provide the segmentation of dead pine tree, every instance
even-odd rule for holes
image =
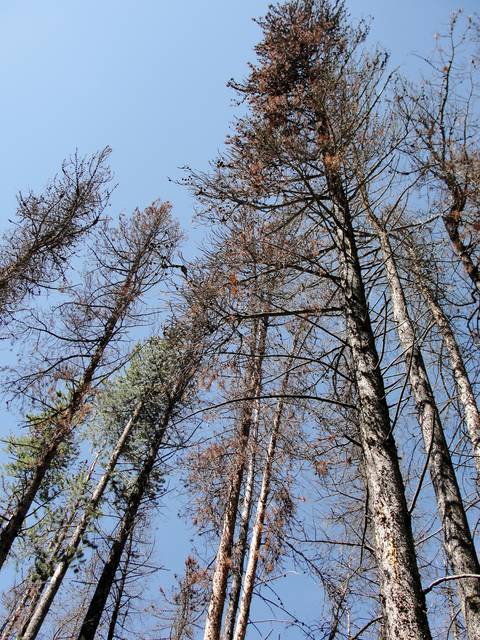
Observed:
[[[233,640],[243,640],[246,635],[250,609],[252,600],[259,557],[270,489],[272,473],[278,439],[281,429],[285,405],[285,397],[289,388],[289,382],[296,349],[300,340],[300,329],[298,329],[293,341],[291,357],[287,360],[279,392],[279,398],[274,413],[273,422],[261,474],[261,482],[256,507],[250,542],[248,546],[248,559],[242,579],[242,594],[239,602],[233,636]]]
[[[234,550],[234,538],[240,495],[245,472],[247,467],[246,454],[250,446],[250,433],[255,430],[258,417],[258,398],[261,394],[262,380],[262,362],[264,358],[268,327],[268,316],[262,320],[253,322],[251,338],[252,352],[247,368],[244,391],[246,396],[253,400],[247,400],[243,406],[237,432],[237,450],[234,454],[228,493],[223,516],[219,543],[212,580],[212,588],[205,626],[204,635],[204,640],[219,640],[226,597],[227,582]],[[250,483],[253,481],[253,467],[251,471]],[[250,458],[252,466],[254,461]],[[247,491],[252,491],[250,486]]]
[[[329,241],[330,247],[318,255],[320,265],[325,256],[336,258],[328,266],[341,292],[346,340],[351,351],[361,419],[359,437],[365,464],[383,615],[387,633],[400,639],[429,639],[430,635],[402,476],[392,429],[366,295],[358,249],[357,220],[361,208],[356,197],[358,183],[347,163],[363,127],[367,125],[376,104],[372,97],[380,90],[386,57],[380,53],[369,56],[363,48],[367,32],[364,26],[350,27],[343,3],[318,0],[303,0],[273,7],[259,23],[264,37],[256,49],[258,60],[245,81],[232,84],[249,106],[250,113],[238,123],[235,135],[229,138],[228,157],[219,159],[213,176],[193,175],[192,180],[201,203],[210,210],[221,205],[225,216],[242,202],[264,213],[286,214],[296,210],[296,219],[305,211],[304,223],[309,222],[322,247]],[[377,172],[383,161],[377,156]],[[285,215],[285,225],[292,219]]]
[[[452,16],[447,35],[438,37],[436,51],[427,61],[432,74],[417,87],[404,82],[396,97],[400,112],[406,126],[411,132],[404,144],[405,155],[413,171],[432,180],[441,195],[435,213],[441,216],[451,246],[471,284],[472,299],[478,303],[480,290],[480,262],[478,235],[478,207],[480,199],[479,180],[480,165],[477,122],[478,116],[478,74],[474,54],[468,47],[473,26],[471,19],[462,28],[462,11],[457,11]]]
[[[400,343],[406,358],[409,384],[415,401],[420,426],[422,431],[427,463],[435,493],[440,520],[443,530],[446,557],[455,575],[480,575],[480,566],[467,519],[462,497],[456,476],[440,415],[419,344],[419,340],[409,312],[406,298],[399,274],[395,257],[389,235],[384,226],[372,210],[367,197],[364,192],[364,205],[378,237],[383,254],[386,277],[390,291],[394,319]],[[466,624],[468,639],[473,640],[480,640],[480,579],[474,578],[458,579],[458,594]]]
[[[83,159],[76,154],[62,164],[61,172],[55,177],[41,194],[19,192],[18,198],[17,216],[13,221],[14,229],[4,235],[1,252],[0,271],[0,317],[4,320],[15,313],[25,298],[53,286],[64,278],[71,258],[79,242],[98,222],[109,201],[112,177],[107,161],[111,151],[108,146],[101,151]]]
[[[406,255],[406,262],[413,285],[418,291],[427,304],[433,320],[446,348],[455,381],[459,399],[463,409],[468,435],[470,439],[477,475],[477,482],[480,482],[480,412],[465,361],[451,321],[440,300],[434,287],[425,271],[426,260],[423,256],[419,241],[410,234],[406,237],[403,233],[401,242],[405,245]]]

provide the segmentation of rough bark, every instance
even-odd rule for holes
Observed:
[[[385,269],[390,290],[394,317],[401,345],[407,358],[409,382],[415,402],[424,441],[425,450],[428,457],[428,467],[435,493],[439,515],[444,535],[446,557],[455,574],[480,574],[480,567],[466,516],[462,499],[439,413],[407,305],[388,235],[381,225],[375,223],[384,257]],[[469,640],[480,640],[480,579],[462,579],[457,581],[459,598],[465,620]]]
[[[105,469],[92,494],[88,508],[83,514],[77,525],[61,558],[53,569],[50,580],[35,608],[23,635],[23,640],[32,640],[36,638],[41,626],[62,583],[64,577],[80,545],[87,528],[94,515],[124,447],[135,425],[143,405],[140,401],[136,406],[121,435],[110,457]]]
[[[220,636],[222,619],[226,596],[227,581],[231,566],[236,519],[246,462],[245,455],[248,445],[253,416],[254,406],[253,402],[248,402],[243,414],[239,432],[238,447],[234,462],[234,467],[223,518],[222,528],[212,581],[212,589],[204,631],[204,640],[219,640]],[[259,335],[249,385],[249,390],[254,397],[260,394],[262,379],[262,364],[265,347],[267,328],[267,322],[265,318],[259,325]]]
[[[129,538],[126,554],[126,559],[122,569],[120,582],[117,588],[117,592],[115,596],[114,605],[109,624],[107,636],[106,640],[115,640],[116,633],[115,633],[119,617],[122,604],[122,600],[125,589],[128,572],[128,562],[132,550],[133,536],[133,531]]]
[[[417,565],[411,524],[405,497],[405,492],[395,442],[393,438],[385,390],[368,309],[348,199],[345,195],[341,178],[338,172],[327,170],[327,183],[335,214],[341,223],[336,230],[337,251],[341,269],[342,286],[345,299],[345,312],[347,335],[352,354],[359,402],[360,422],[360,438],[365,464],[378,574],[380,583],[380,596],[387,635],[398,640],[431,640],[426,611],[426,605]]]
[[[459,400],[463,408],[465,421],[472,446],[477,473],[477,481],[480,481],[480,413],[464,361],[449,319],[425,279],[417,265],[415,255],[412,249],[411,255],[416,286],[428,305],[435,323],[447,350],[458,393]]]

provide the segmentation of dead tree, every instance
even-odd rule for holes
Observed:
[[[246,466],[245,452],[249,449],[250,437],[252,427],[257,419],[258,412],[257,401],[247,402],[243,410],[238,431],[238,449],[234,456],[231,474],[231,480],[222,521],[222,527],[212,580],[212,591],[206,619],[204,634],[204,640],[218,640],[220,636],[223,611],[225,604],[227,582],[230,569],[234,543],[234,535],[241,489]],[[246,382],[246,395],[252,398],[260,397],[262,381],[262,362],[264,357],[268,323],[268,318],[255,323],[252,335],[253,351]]]
[[[377,235],[383,252],[386,276],[390,290],[394,319],[399,337],[400,344],[404,352],[407,364],[409,382],[415,402],[420,426],[422,431],[427,462],[435,493],[439,515],[444,535],[446,557],[455,575],[480,575],[480,566],[464,508],[463,502],[439,412],[419,344],[419,340],[409,313],[408,307],[388,233],[371,208],[367,199],[364,204]],[[458,579],[459,598],[466,623],[468,639],[480,640],[480,578],[467,579]]]
[[[275,457],[277,442],[282,423],[285,401],[284,397],[288,391],[291,368],[294,363],[291,356],[287,361],[279,395],[280,395],[275,412],[263,468],[259,495],[257,500],[255,516],[250,543],[248,549],[248,560],[243,577],[243,589],[236,620],[233,640],[241,640],[245,638],[256,575],[264,526],[271,481],[272,469]],[[298,343],[298,332],[292,347],[292,356],[294,356]]]
[[[61,173],[53,179],[42,194],[37,195],[32,192],[20,193],[17,198],[18,204],[14,230],[5,234],[1,251],[0,274],[0,316],[3,320],[14,313],[25,298],[47,288],[51,287],[63,277],[78,243],[99,221],[110,197],[112,176],[107,164],[111,149],[107,147],[101,151],[82,160],[77,154],[63,163]]]
[[[434,77],[425,80],[418,89],[403,83],[397,99],[406,127],[412,130],[412,135],[407,138],[404,148],[412,169],[422,177],[432,178],[442,197],[437,208],[453,250],[471,282],[473,300],[478,300],[480,289],[480,262],[478,236],[479,175],[480,163],[475,99],[478,92],[478,80],[472,53],[468,49],[462,59],[461,49],[466,46],[472,25],[468,25],[463,33],[459,32],[460,11],[453,15],[447,36],[439,39],[436,53],[427,61]]]
[[[369,58],[360,51],[367,34],[362,27],[354,28],[347,25],[343,3],[304,0],[272,8],[260,22],[264,37],[256,49],[259,60],[245,81],[233,84],[250,108],[250,115],[239,122],[235,135],[229,139],[228,156],[217,161],[217,171],[211,176],[194,175],[192,179],[200,200],[209,211],[221,205],[224,217],[238,209],[240,202],[265,213],[285,213],[284,226],[302,215],[305,224],[311,220],[311,233],[317,233],[319,247],[317,273],[327,278],[330,273],[342,299],[347,343],[351,351],[361,417],[359,438],[367,471],[367,483],[384,620],[389,635],[404,639],[429,639],[430,635],[403,483],[369,311],[358,248],[357,220],[360,210],[355,196],[358,185],[349,168],[351,151],[375,108],[374,94],[379,91],[385,59],[382,53]],[[321,258],[330,257],[330,269],[321,268]],[[381,157],[372,160],[378,170],[382,163]]]

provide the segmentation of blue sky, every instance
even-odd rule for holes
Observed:
[[[0,226],[11,216],[18,188],[40,188],[58,168],[62,159],[77,147],[82,155],[108,144],[113,147],[112,164],[119,185],[113,200],[114,210],[144,206],[157,197],[173,200],[177,216],[188,231],[192,206],[187,193],[166,180],[179,175],[178,167],[186,164],[203,169],[221,146],[233,113],[231,106],[232,93],[225,85],[229,78],[243,76],[259,31],[250,18],[264,13],[268,0],[101,0],[28,0],[16,1],[0,0],[0,82],[2,89],[0,108],[2,131],[0,186]],[[449,14],[460,5],[450,0],[350,0],[349,5],[354,16],[374,16],[372,40],[380,42],[390,50],[395,64],[402,64],[406,70],[418,64],[411,52],[427,53],[433,45],[433,34],[447,22]],[[462,4],[467,12],[475,11],[477,0],[468,0]]]
[[[172,200],[175,212],[190,239],[185,250],[190,255],[199,235],[191,229],[192,201],[185,191],[167,180],[180,177],[179,167],[186,164],[203,170],[221,147],[234,113],[231,106],[232,93],[225,85],[230,77],[243,77],[259,32],[251,18],[262,14],[270,2],[266,0],[93,0],[0,0],[0,82],[3,96],[0,105],[1,138],[0,157],[0,229],[5,227],[15,208],[15,193],[21,188],[40,189],[58,169],[62,160],[77,148],[82,156],[109,144],[113,149],[111,164],[119,184],[112,200],[112,212],[145,206],[158,197]],[[447,24],[450,13],[461,5],[450,0],[351,0],[347,3],[355,17],[373,15],[372,42],[379,42],[392,52],[392,62],[412,74],[419,64],[413,53],[427,54],[434,45],[433,35]],[[161,561],[169,565],[169,556],[178,570],[188,549],[188,534],[175,519],[174,534],[164,541],[167,557]],[[175,505],[169,505],[158,522],[159,530],[174,519]],[[462,5],[467,13],[477,10],[479,0],[466,0]],[[178,550],[178,541],[183,538],[187,547]]]

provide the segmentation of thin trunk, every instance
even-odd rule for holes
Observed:
[[[388,637],[397,640],[431,640],[426,611],[426,605],[419,575],[410,520],[395,442],[393,438],[384,384],[369,314],[349,205],[340,175],[326,166],[327,182],[335,213],[340,222],[336,230],[338,255],[341,269],[341,279],[345,300],[345,309],[347,336],[352,353],[359,402],[360,422],[360,438],[367,476],[367,484],[375,543],[375,552],[380,585],[380,597]]]
[[[158,456],[159,450],[163,442],[165,433],[175,405],[175,400],[170,400],[161,423],[153,437],[146,456],[128,497],[128,502],[119,527],[113,540],[109,553],[83,621],[78,640],[93,640],[106,604],[127,541],[134,527],[139,508],[147,490],[150,477]],[[177,390],[174,395],[179,398]]]
[[[258,399],[255,403],[254,415],[252,421],[254,435],[250,454],[241,515],[237,541],[234,547],[233,555],[232,578],[227,609],[224,624],[224,629],[222,635],[222,640],[232,640],[235,622],[240,595],[242,578],[244,569],[244,564],[246,553],[253,495],[253,490],[255,474],[255,457],[256,435],[258,431],[259,409],[259,402]]]
[[[10,613],[9,617],[4,624],[0,638],[2,640],[8,640],[18,625],[20,628],[19,635],[21,635],[23,627],[20,627],[20,620],[24,612],[29,605],[29,600],[36,598],[38,593],[43,587],[42,581],[32,580],[29,578],[27,579],[28,583],[19,601],[18,600],[14,611]]]
[[[257,504],[255,517],[249,549],[248,559],[243,584],[243,593],[238,611],[238,615],[233,640],[244,640],[246,633],[259,556],[267,504],[270,488],[272,469],[285,401],[281,397],[278,402],[265,461],[261,486]],[[289,358],[286,373],[283,380],[280,395],[284,395],[287,391],[291,361]]]
[[[131,532],[128,545],[125,562],[122,568],[120,583],[118,586],[117,592],[115,596],[114,606],[110,620],[108,629],[107,640],[114,640],[115,632],[121,607],[123,594],[125,589],[126,580],[128,573],[128,568],[130,556],[132,550],[133,538],[133,531]]]
[[[20,600],[4,625],[1,632],[0,640],[8,640],[15,627],[19,626],[19,636],[22,637],[31,615],[35,608],[48,581],[49,576],[45,570],[42,570],[42,576],[38,575],[34,568],[27,579],[27,585]],[[83,499],[83,495],[79,495],[75,500],[70,510],[66,513],[64,518],[58,528],[55,536],[48,546],[49,559],[46,565],[50,571],[53,567],[60,550],[76,517],[78,506]],[[90,466],[85,481],[85,487],[87,487],[95,468],[98,459],[98,455]]]
[[[74,420],[81,408],[84,400],[88,393],[96,371],[101,362],[104,352],[115,334],[116,327],[128,307],[128,297],[122,295],[105,325],[104,331],[85,371],[82,379],[78,387],[74,392],[69,406],[61,412],[60,416],[54,420],[58,427],[57,433],[48,441],[44,443],[45,448],[38,460],[34,472],[27,488],[21,497],[12,515],[0,534],[0,570],[3,565],[17,536],[20,532],[24,521],[27,516],[43,480],[62,443],[67,439],[74,427]],[[129,290],[134,273],[129,273],[125,281],[124,290]]]
[[[51,447],[39,460],[36,466],[27,488],[22,494],[17,504],[13,513],[7,523],[0,532],[0,569],[1,569],[8,555],[17,536],[20,532],[24,521],[29,511],[42,482],[56,453],[56,448]]]
[[[248,446],[254,408],[254,404],[250,400],[243,415],[239,436],[237,453],[234,462],[235,466],[223,519],[223,523],[212,582],[212,589],[204,631],[204,640],[219,640],[223,613],[226,595],[227,582],[231,564],[236,520],[240,494],[245,468],[245,452]],[[253,362],[250,384],[248,386],[248,390],[255,397],[260,394],[262,379],[262,365],[265,349],[267,329],[267,320],[260,322],[258,344]]]
[[[23,640],[32,640],[36,637],[67,571],[74,558],[87,528],[101,499],[119,458],[141,411],[143,403],[138,402],[132,415],[128,421],[112,453],[104,471],[91,497],[88,509],[84,512],[73,533],[68,545],[54,569],[49,583],[33,612],[23,636]]]
[[[463,407],[465,421],[472,445],[477,474],[477,479],[480,483],[480,413],[459,346],[457,342],[449,320],[418,267],[414,250],[410,247],[416,286],[428,305],[434,320],[448,353],[460,401]]]
[[[436,497],[437,505],[445,539],[445,552],[454,574],[480,574],[480,567],[465,512],[461,495],[437,406],[409,313],[405,297],[388,235],[372,214],[371,218],[377,229],[383,253],[386,273],[390,289],[394,316],[401,345],[408,360],[408,378],[415,402],[428,458],[428,466]],[[462,579],[457,581],[459,598],[465,620],[469,640],[480,640],[480,579]]]

